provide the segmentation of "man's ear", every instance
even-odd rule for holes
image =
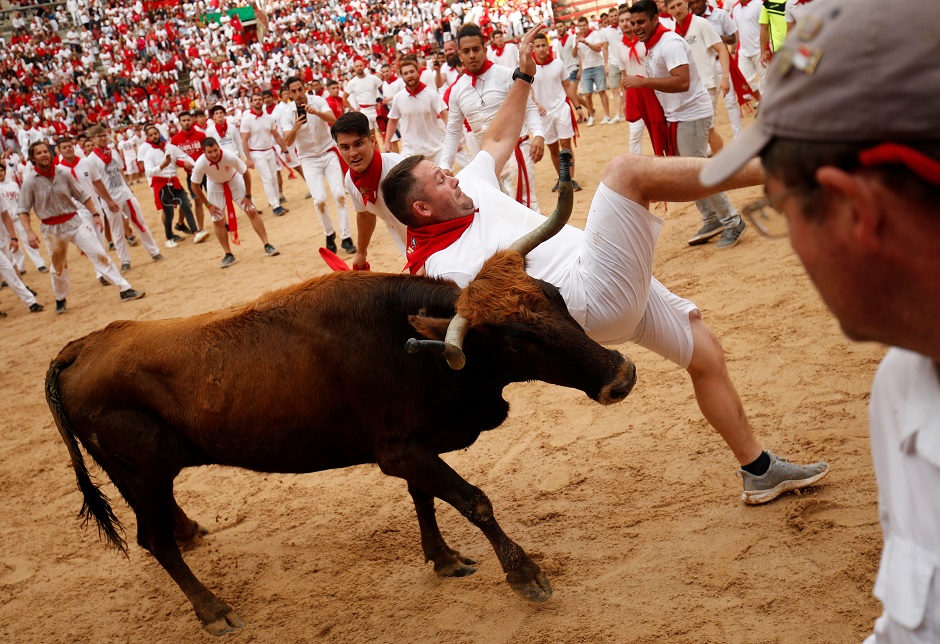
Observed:
[[[430,219],[432,214],[432,210],[430,206],[427,202],[420,200],[413,202],[413,212],[418,216],[424,218]]]
[[[853,237],[867,251],[876,251],[881,247],[886,200],[889,196],[882,182],[872,172],[850,172],[831,166],[825,166],[817,169],[816,180],[827,193],[827,198],[832,200],[827,206],[844,212],[852,219],[848,222]]]

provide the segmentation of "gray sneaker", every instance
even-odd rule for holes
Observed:
[[[721,237],[716,245],[717,249],[726,249],[735,246],[738,242],[741,235],[746,227],[746,223],[742,218],[739,225],[732,228],[725,229]]]
[[[829,470],[829,464],[822,462],[806,465],[794,464],[768,451],[767,453],[771,460],[770,466],[763,476],[756,476],[742,469],[738,470],[738,476],[743,479],[744,491],[741,497],[745,504],[753,505],[767,503],[785,493],[812,485],[827,475]]]
[[[230,253],[226,253],[221,261],[221,268],[226,268],[232,266],[237,261],[234,255]]]
[[[702,226],[697,233],[688,240],[688,245],[699,245],[707,242],[714,237],[722,233],[724,229],[723,225],[718,219],[713,222]]]

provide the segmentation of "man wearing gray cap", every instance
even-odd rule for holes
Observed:
[[[883,554],[874,592],[885,607],[868,642],[940,642],[940,323],[940,64],[940,22],[931,18],[907,23],[902,40],[881,22],[885,13],[900,10],[927,17],[936,9],[932,0],[857,0],[848,6],[837,0],[815,0],[774,58],[757,123],[706,165],[699,178],[704,185],[718,185],[754,156],[760,156],[766,171],[766,199],[746,209],[758,229],[786,231],[806,270],[849,338],[891,344],[876,376],[870,402],[870,430],[884,540]]]

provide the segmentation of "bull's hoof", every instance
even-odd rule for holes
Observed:
[[[457,560],[440,565],[435,565],[435,572],[438,576],[445,577],[463,577],[471,575],[475,573],[477,569],[470,564],[476,564],[476,560],[461,557]]]
[[[203,543],[202,537],[209,533],[208,529],[194,521],[188,529],[182,533],[174,535],[179,547],[182,551],[190,551]]]
[[[204,624],[205,630],[213,635],[220,636],[231,632],[236,628],[244,628],[244,622],[234,611],[230,611],[222,617],[209,623]]]
[[[514,573],[506,573],[507,581],[513,589],[516,592],[524,598],[529,601],[541,603],[546,601],[552,596],[552,589],[548,579],[540,570],[534,579],[522,580],[514,580]]]

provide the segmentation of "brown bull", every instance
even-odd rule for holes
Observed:
[[[384,473],[404,479],[415,504],[425,557],[440,575],[461,576],[475,572],[475,562],[447,546],[435,519],[435,496],[456,508],[488,537],[513,589],[531,601],[546,601],[552,590],[546,577],[521,548],[504,534],[484,493],[461,478],[437,455],[470,446],[482,432],[500,426],[509,411],[501,392],[508,383],[535,379],[581,390],[603,405],[625,399],[635,383],[635,368],[628,359],[591,341],[570,315],[557,289],[524,273],[524,256],[539,240],[526,237],[509,250],[493,255],[465,291],[448,282],[404,275],[336,273],[266,295],[252,304],[188,318],[148,322],[120,321],[67,345],[51,364],[46,379],[47,400],[70,455],[84,502],[80,516],[94,520],[110,544],[126,552],[122,529],[107,499],[89,477],[78,443],[100,464],[138,517],[137,544],[152,553],[188,597],[206,630],[218,635],[244,624],[234,611],[199,582],[183,559],[178,546],[202,530],[176,503],[172,485],[181,468],[218,463],[266,472],[300,473],[376,462]],[[561,188],[567,206],[545,226],[557,231],[570,211],[570,183]],[[449,365],[432,353],[443,353]]]

